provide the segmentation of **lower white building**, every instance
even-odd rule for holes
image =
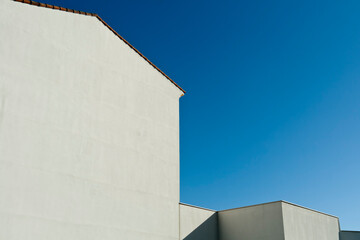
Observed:
[[[359,232],[340,231],[338,218],[282,201],[222,211],[213,211],[179,203],[179,98],[185,93],[179,86],[118,34],[97,15],[27,0],[0,0],[0,240],[100,240],[177,240],[181,239],[192,240],[305,240],[345,240],[360,239]]]
[[[214,211],[187,205],[181,204],[180,209],[180,239],[189,240],[205,239],[212,240],[296,240],[339,240],[340,229],[339,220],[337,217],[283,201],[268,203],[220,211]],[[344,235],[341,239],[349,240],[352,239]],[[356,236],[352,231],[349,236]]]

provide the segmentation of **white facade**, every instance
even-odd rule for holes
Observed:
[[[212,240],[218,240],[218,215],[216,211],[211,210],[192,206],[184,204],[180,204],[180,239],[189,240],[197,240],[201,239]]]
[[[284,235],[286,240],[301,240],[305,239],[310,240],[338,240],[339,238],[340,227],[339,226],[339,219],[336,217],[308,209],[284,202],[282,202],[282,213],[284,228]]]
[[[234,240],[238,239],[245,240],[284,240],[284,235],[282,213],[281,209],[282,207],[281,202],[276,202],[274,203],[257,205],[253,206],[227,210],[219,212],[219,235],[221,240]]]
[[[95,17],[33,6],[8,0],[0,0],[0,240],[47,240],[51,239],[84,240],[96,239],[157,240],[177,240],[179,231],[179,97],[184,93],[120,39]]]
[[[338,240],[340,230],[337,218],[281,201],[277,202],[217,212],[179,203],[179,99],[184,93],[182,89],[132,47],[96,15],[76,12],[47,5],[41,5],[28,0],[0,0],[0,240],[119,240],[238,240]],[[352,240],[359,236],[358,232],[342,232],[341,240]]]
[[[211,213],[214,215],[204,215],[205,210],[194,207],[186,206],[186,214],[180,215],[180,229],[183,234],[180,239],[185,240],[201,240],[205,239],[226,240],[305,240],[347,240],[360,239],[360,234],[357,232],[340,232],[339,221],[337,217],[283,201],[274,202],[249,206],[226,210]],[[204,233],[206,228],[213,228],[212,231],[218,233],[217,237],[213,237],[215,234],[208,236],[209,230]],[[217,226],[211,225],[210,216],[217,216]],[[190,229],[191,225],[195,230],[183,232],[183,229]],[[202,234],[200,238],[198,234]]]

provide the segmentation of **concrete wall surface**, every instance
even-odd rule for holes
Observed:
[[[282,202],[282,207],[284,227],[285,239],[288,240],[339,240],[339,222],[337,217],[332,216],[308,209],[299,206],[284,202]]]
[[[360,231],[341,231],[340,234],[340,240],[360,240]]]
[[[180,240],[218,240],[218,222],[217,213],[214,211],[196,207],[188,205],[180,204]]]
[[[179,240],[179,98],[182,92],[100,22],[97,18],[5,0],[0,1],[0,239],[13,240],[64,240],[120,239],[133,240]]]
[[[284,240],[283,224],[281,210],[281,202],[270,203],[222,211],[218,212],[219,222],[219,240],[235,240],[239,239],[244,240]]]

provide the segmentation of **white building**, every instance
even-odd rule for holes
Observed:
[[[97,15],[25,0],[0,0],[0,240],[96,240],[124,239],[129,240],[198,240],[202,239],[215,240],[271,240],[275,239],[298,240],[339,240],[340,232],[338,218],[281,201],[237,209],[216,212],[179,203],[179,98],[185,93],[181,88],[119,35]],[[342,240],[360,239],[358,232],[341,232]]]

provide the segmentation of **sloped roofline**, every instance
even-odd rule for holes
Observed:
[[[339,219],[338,218],[338,217],[333,215],[322,212],[309,208],[296,204],[287,201],[281,200],[277,200],[279,201],[275,201],[257,204],[240,207],[222,210],[214,210],[197,206],[183,203],[180,202],[179,204],[182,205],[197,208],[210,211],[216,212],[220,213],[221,212],[231,211],[240,209],[249,208],[253,207],[266,205],[278,203],[283,203],[297,207],[302,208],[306,210],[318,213],[324,215]]]
[[[72,13],[84,15],[91,16],[95,17],[100,21],[111,31],[126,44],[138,54],[153,67],[165,77],[179,89],[185,94],[185,91],[168,76],[163,72],[148,59],[140,52],[127,41],[112,28],[97,14],[95,13],[91,13],[80,11],[52,5],[33,1],[29,0],[14,0],[12,1],[33,5],[35,6],[48,8],[56,10],[64,11]]]
[[[264,203],[252,205],[240,207],[228,209],[222,210],[217,212],[223,212],[235,210],[240,209],[253,207],[265,205],[277,203],[283,203],[294,206],[300,208],[302,208],[306,210],[314,212],[331,217],[339,219],[338,218],[338,217],[333,215],[322,212],[309,208],[296,204],[287,201],[281,200],[277,200],[279,201],[275,201]]]
[[[218,212],[218,211],[206,208],[201,207],[194,205],[184,203],[180,202],[179,205],[181,205],[189,207],[196,208],[208,211],[214,212]]]

